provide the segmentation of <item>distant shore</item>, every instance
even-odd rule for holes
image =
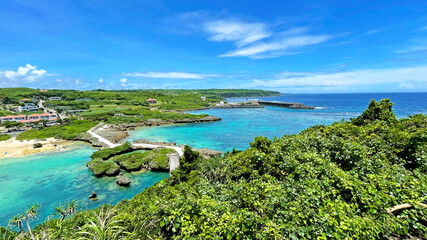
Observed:
[[[45,152],[52,151],[58,151],[68,149],[73,143],[72,141],[62,140],[64,139],[49,138],[41,140],[31,140],[19,141],[14,138],[4,141],[0,142],[0,159],[7,158],[24,156],[25,155]],[[36,143],[42,144],[42,146],[38,148],[33,148]]]

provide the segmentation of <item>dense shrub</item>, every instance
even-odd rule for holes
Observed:
[[[111,160],[115,162],[123,169],[127,171],[138,171],[144,168],[145,169],[168,171],[169,167],[168,155],[175,152],[173,149],[164,148],[160,149],[154,149],[150,151],[140,152],[136,152],[128,154],[119,155],[112,158]]]
[[[115,207],[117,223],[112,226],[125,228],[126,233],[119,236],[130,239],[358,239],[405,238],[411,236],[427,239],[427,210],[425,206],[427,193],[426,142],[427,116],[417,115],[403,120],[393,120],[388,100],[371,104],[363,117],[351,122],[342,121],[329,126],[315,126],[295,135],[288,135],[270,140],[260,137],[253,142],[250,148],[242,152],[235,151],[222,157],[203,160],[187,146],[178,169],[173,172],[171,177],[145,190],[130,200],[121,202]],[[80,236],[72,230],[91,223],[80,216],[68,219],[63,238],[74,239]],[[390,207],[406,203],[406,208],[390,212]],[[45,222],[45,229],[53,229]],[[81,214],[93,214],[89,211]],[[36,234],[43,234],[40,229]]]
[[[70,122],[66,122],[62,124],[57,126],[47,127],[43,127],[40,129],[33,129],[27,130],[19,134],[16,138],[18,140],[43,139],[54,137],[61,138],[68,140],[74,140],[79,134],[87,131],[93,127],[97,125],[97,122],[86,120],[71,120]]]
[[[10,135],[6,134],[0,134],[0,141],[4,141],[9,139],[12,137]]]
[[[92,159],[100,158],[101,159],[106,160],[113,156],[132,151],[131,147],[131,143],[127,142],[119,146],[112,148],[106,148],[95,152],[89,157]]]

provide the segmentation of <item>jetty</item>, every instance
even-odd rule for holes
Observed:
[[[275,106],[279,107],[283,107],[293,109],[315,109],[315,107],[309,106],[303,105],[305,104],[297,103],[288,102],[270,101],[259,101],[257,102],[261,105]]]

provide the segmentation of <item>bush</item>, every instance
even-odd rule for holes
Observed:
[[[124,228],[129,235],[122,234],[118,237],[133,239],[310,239],[383,239],[427,238],[427,211],[425,207],[427,192],[426,146],[427,116],[421,115],[394,121],[386,100],[384,105],[371,104],[364,116],[352,122],[341,121],[330,126],[316,126],[296,134],[273,139],[257,138],[247,150],[203,161],[198,154],[186,146],[178,168],[169,179],[163,180],[127,201],[123,201],[115,207],[119,221],[115,226]],[[64,238],[75,238],[73,230],[91,222],[80,217],[70,219],[64,227]],[[390,208],[402,204],[407,204],[407,208],[390,212]],[[44,228],[34,233],[41,237]]]
[[[12,137],[10,135],[6,134],[0,134],[0,141],[3,141],[8,140]]]
[[[127,142],[119,146],[112,148],[106,148],[95,152],[89,157],[92,159],[99,158],[103,160],[106,160],[113,156],[128,152],[132,151],[131,147],[131,143]]]
[[[127,171],[138,171],[144,168],[147,169],[162,171],[169,171],[169,159],[168,154],[176,152],[172,149],[166,148],[162,148],[160,149],[154,149],[150,151],[142,152],[138,152],[116,156],[111,159],[113,161],[117,163],[122,168]]]
[[[111,161],[107,161],[109,162],[101,162],[96,164],[91,167],[90,168],[90,169],[94,174],[96,177],[109,176],[114,176],[118,175],[120,171],[120,167],[113,162]]]

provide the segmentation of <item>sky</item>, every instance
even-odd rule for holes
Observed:
[[[320,0],[280,1],[266,0],[258,1],[202,0],[171,1],[157,0],[0,0],[0,87],[29,87],[43,89],[159,89],[239,88],[275,90],[286,93],[423,92],[427,92],[427,1],[413,0],[386,0],[324,1]]]

